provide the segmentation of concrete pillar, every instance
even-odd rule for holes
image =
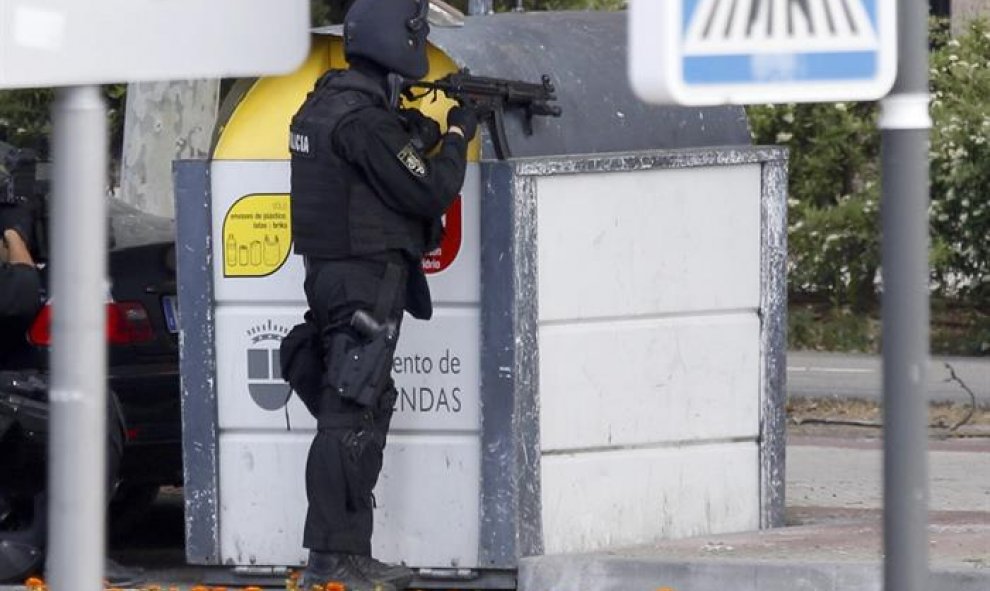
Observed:
[[[146,212],[174,218],[174,202],[171,167],[174,160],[181,158],[204,158],[208,156],[217,115],[219,87],[219,80],[129,83],[125,117],[120,190],[119,195],[122,200]]]

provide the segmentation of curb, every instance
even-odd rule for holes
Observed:
[[[657,558],[632,558],[613,555],[565,555],[525,558],[520,562],[518,591],[702,591],[793,591],[798,588],[804,591],[883,591],[882,566],[877,563],[754,561],[727,560],[723,561],[670,561]],[[929,588],[941,591],[984,591],[990,588],[990,569],[933,569]]]

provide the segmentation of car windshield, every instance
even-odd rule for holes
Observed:
[[[111,248],[125,248],[152,243],[173,242],[175,235],[175,224],[172,219],[144,212],[115,197],[109,197],[108,202],[108,212],[111,220],[110,237]]]

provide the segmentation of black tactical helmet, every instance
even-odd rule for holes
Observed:
[[[429,0],[356,0],[346,14],[344,29],[346,58],[358,57],[373,62],[387,70],[411,79],[419,79],[425,76],[429,69],[426,46],[426,40],[430,29],[427,19],[429,8]]]

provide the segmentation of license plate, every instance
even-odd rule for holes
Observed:
[[[178,333],[178,312],[177,297],[173,295],[164,295],[162,299],[163,314],[166,322],[167,328],[171,333]]]

